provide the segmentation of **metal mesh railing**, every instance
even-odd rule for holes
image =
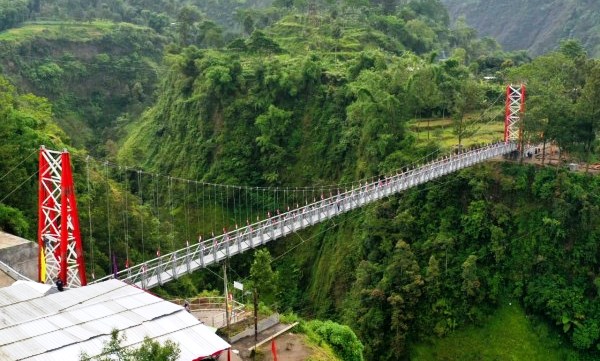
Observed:
[[[183,248],[118,272],[116,277],[146,290],[167,282],[180,276],[219,262],[224,259],[316,224],[402,191],[495,157],[509,153],[517,149],[516,144],[511,142],[493,144],[443,157],[416,168],[391,176],[385,177],[344,192],[274,216],[270,218]],[[110,275],[92,282],[98,282],[115,277]]]

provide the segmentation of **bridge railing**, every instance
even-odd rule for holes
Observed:
[[[383,198],[445,175],[484,161],[516,150],[516,144],[503,142],[488,145],[483,147],[446,156],[423,165],[391,176],[383,177],[377,180],[292,210],[275,215],[269,218],[188,246],[118,272],[116,277],[145,289],[151,288],[193,271],[219,262],[224,259],[282,237]],[[110,275],[92,282],[98,282],[115,277]]]

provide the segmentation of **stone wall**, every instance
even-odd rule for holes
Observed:
[[[6,233],[0,231],[0,261],[6,264],[16,271],[32,280],[38,280],[38,255],[39,249],[37,243]]]
[[[257,327],[258,325],[258,331],[259,333],[279,323],[279,314],[276,313],[272,315],[265,319],[259,321]],[[240,333],[235,335],[230,338],[230,343],[234,343],[245,337],[248,337],[254,335],[254,326],[251,326]]]

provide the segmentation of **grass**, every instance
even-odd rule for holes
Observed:
[[[527,318],[522,308],[514,303],[510,305],[505,305],[496,311],[481,327],[469,326],[441,339],[434,339],[430,342],[416,344],[411,351],[411,361],[428,361],[432,360],[445,361],[477,361],[481,360],[500,361],[515,361],[519,360],[536,361],[551,361],[578,360],[577,353],[564,346],[565,341],[557,334],[552,331],[544,324],[539,324]]]
[[[101,38],[109,31],[118,26],[126,26],[134,28],[142,28],[138,26],[124,23],[122,24],[106,21],[76,22],[69,21],[46,21],[42,22],[35,22],[27,23],[20,27],[7,30],[0,33],[0,41],[17,43],[29,40],[33,38],[42,38],[54,40],[57,39],[64,39],[74,41],[89,41]]]
[[[444,119],[424,119],[411,121],[409,126],[411,130],[415,135],[417,142],[424,144],[430,142],[434,142],[440,145],[444,149],[450,150],[459,143],[457,137],[453,132],[452,120],[449,117]],[[482,122],[474,135],[463,139],[463,146],[468,147],[475,144],[485,144],[502,140],[504,135],[504,123],[501,121],[495,121],[491,122]]]

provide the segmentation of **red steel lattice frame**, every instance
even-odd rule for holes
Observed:
[[[73,180],[69,153],[66,150],[62,152],[52,151],[41,146],[39,157],[38,242],[40,249],[38,264],[39,282],[51,284],[60,279],[65,287],[79,287],[87,284],[85,266]]]
[[[526,89],[524,85],[520,85],[520,87],[511,85],[507,86],[506,95],[505,124],[505,129],[504,138],[505,142],[519,142],[521,135],[521,117],[523,112],[524,112],[525,96]]]

